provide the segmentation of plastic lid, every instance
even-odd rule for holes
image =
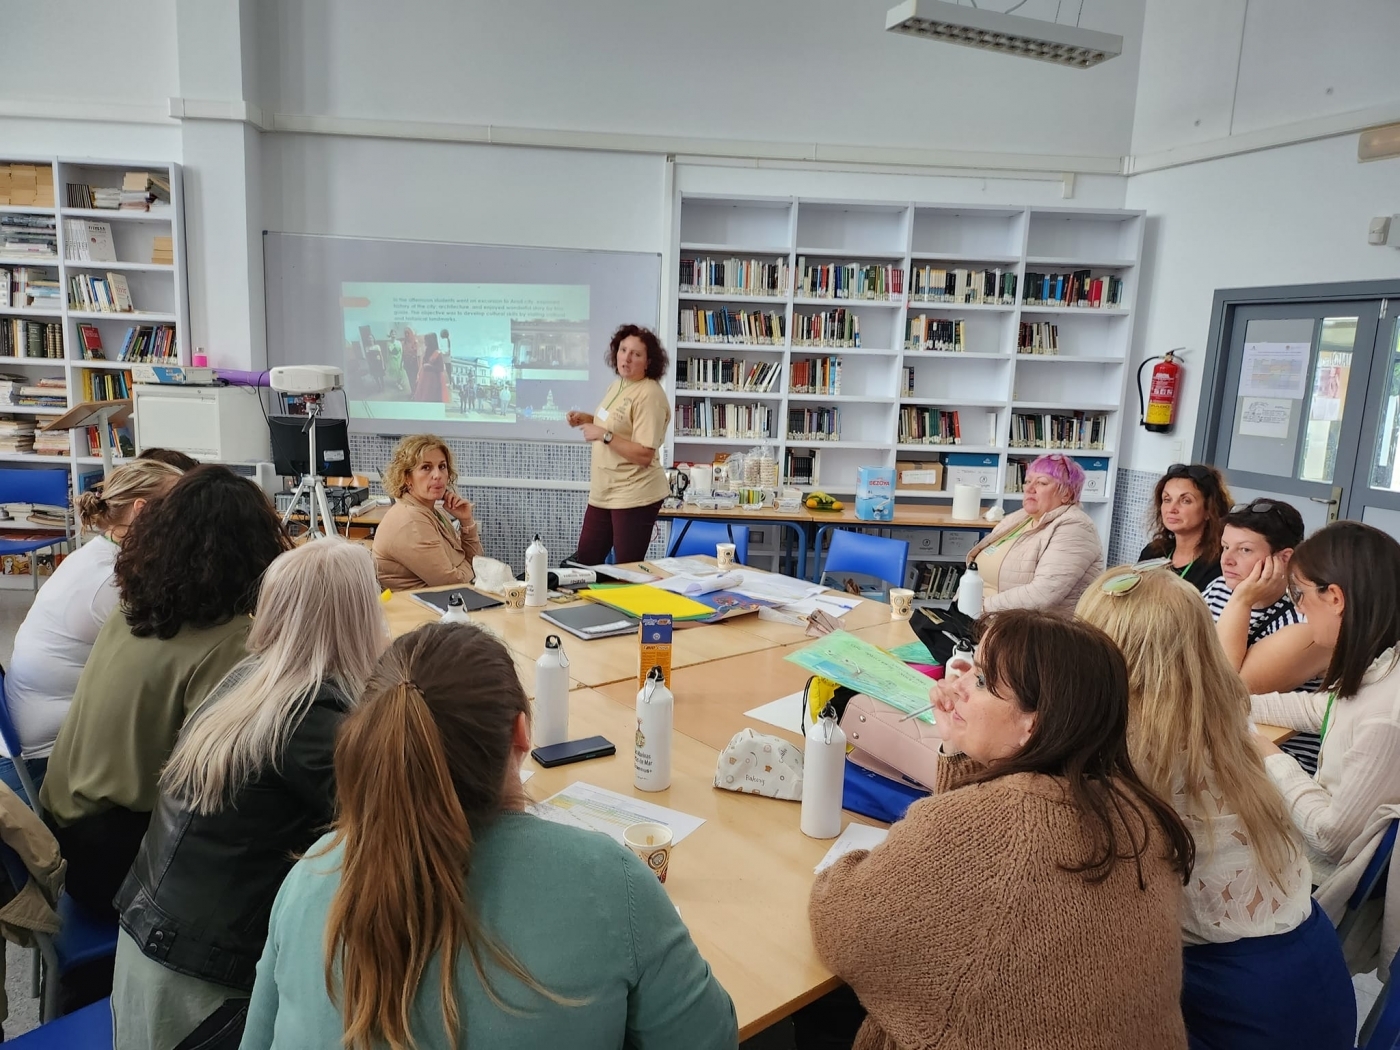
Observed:
[[[665,680],[663,669],[658,665],[654,665],[649,671],[647,675],[648,680],[654,680],[664,684]]]
[[[460,607],[464,605],[464,598],[458,593],[454,593],[449,596],[448,603],[449,607]]]
[[[977,571],[977,564],[974,560],[968,564],[968,569],[972,571]]]
[[[562,642],[559,636],[554,634],[549,634],[545,640],[545,649],[557,649],[562,647]]]

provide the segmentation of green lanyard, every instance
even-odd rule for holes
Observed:
[[[990,546],[995,548],[1012,541],[1032,523],[1032,519],[1028,517],[1010,533],[1002,537]]]
[[[620,379],[618,389],[604,407],[604,411],[607,411],[625,389],[628,385],[627,381]]]
[[[1330,718],[1336,696],[1336,692],[1334,689],[1329,695],[1319,735],[1320,739],[1320,745],[1324,741],[1329,728]]]
[[[1179,576],[1184,579],[1194,565],[1194,564],[1197,559],[1193,558],[1188,564],[1179,571]]]

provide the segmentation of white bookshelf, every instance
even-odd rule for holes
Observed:
[[[0,356],[0,373],[35,378],[62,376],[69,407],[84,400],[84,374],[130,370],[131,363],[118,360],[128,328],[137,325],[173,324],[178,363],[189,362],[189,317],[185,254],[184,207],[180,165],[169,161],[128,160],[0,155],[0,166],[15,163],[52,167],[55,203],[53,208],[0,204],[0,213],[54,218],[58,240],[56,257],[7,256],[0,247],[0,269],[30,268],[58,281],[60,294],[57,309],[0,305],[0,324],[19,319],[60,324],[62,357],[50,358]],[[169,179],[171,204],[148,212],[66,207],[66,184],[120,187],[127,171],[146,171]],[[135,312],[94,312],[69,302],[70,278],[84,273],[99,278],[109,271],[126,276]],[[73,492],[79,491],[84,475],[101,475],[100,459],[90,455],[86,430],[70,431],[67,455],[0,454],[0,466],[69,469]],[[68,259],[64,222],[70,219],[110,223],[117,262],[93,262]],[[78,324],[92,324],[101,334],[106,361],[85,361]],[[0,418],[47,418],[60,414],[57,410],[0,405]],[[171,237],[174,263],[152,263],[152,245],[157,236]],[[13,578],[0,577],[0,586],[8,586]]]
[[[693,402],[771,405],[774,425],[768,438],[669,435],[672,462],[708,462],[714,454],[769,444],[782,465],[789,449],[820,451],[819,474],[813,486],[846,497],[854,491],[857,468],[974,454],[996,457],[997,487],[983,498],[1018,507],[1020,493],[1007,491],[1015,460],[1030,460],[1045,450],[1011,445],[1013,413],[1102,413],[1106,418],[1102,447],[1054,449],[1084,460],[1107,460],[1107,491],[1083,502],[1105,537],[1109,532],[1117,460],[1129,382],[1128,359],[1140,268],[1143,212],[1043,207],[988,206],[678,195],[673,239],[677,270],[688,257],[787,263],[790,282],[779,296],[695,294],[672,287],[667,298],[663,335],[675,358],[709,357],[781,362],[780,378],[770,392],[698,390],[677,386],[674,362],[667,386],[678,407]],[[909,295],[913,267],[1000,269],[1017,277],[1014,303],[924,302]],[[838,299],[801,294],[802,259],[811,264],[889,265],[903,269],[905,292],[882,299]],[[777,312],[784,318],[784,337],[771,345],[677,339],[681,311],[687,308]],[[1123,281],[1119,308],[1026,304],[1026,273],[1085,271]],[[794,343],[794,320],[842,307],[860,319],[860,347],[805,346]],[[899,420],[903,405],[959,412],[961,443],[948,445],[900,442]],[[906,350],[909,320],[920,315],[964,322],[964,351]],[[829,395],[791,392],[790,377],[793,363],[822,357],[840,358],[840,389]],[[839,408],[840,441],[814,441],[788,437],[788,409]],[[1017,353],[1021,323],[1048,322],[1058,326],[1058,354]],[[899,490],[900,499],[935,504],[951,501],[951,491]],[[905,392],[905,368],[914,367],[914,391]]]

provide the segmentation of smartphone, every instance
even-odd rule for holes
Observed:
[[[531,755],[540,765],[547,768],[616,754],[616,747],[601,735],[533,749]]]

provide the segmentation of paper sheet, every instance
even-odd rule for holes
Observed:
[[[623,837],[626,828],[633,824],[650,821],[666,825],[673,832],[673,844],[677,844],[703,824],[704,819],[581,782],[576,782],[551,797],[530,806],[529,811],[539,817],[559,823],[600,832],[625,845]]]
[[[614,579],[629,583],[643,584],[652,582],[658,579],[656,575],[605,564],[587,567],[596,572],[600,579]]]
[[[682,574],[702,576],[716,572],[715,563],[702,557],[693,557],[673,557],[663,558],[647,561],[647,565],[661,572],[673,574]]]
[[[804,691],[798,691],[753,709],[744,712],[745,716],[779,728],[795,732],[804,732],[807,721],[807,716],[804,704]]]
[[[1304,398],[1311,347],[1309,343],[1252,342],[1245,344],[1237,396],[1245,397],[1281,398],[1299,400]]]
[[[828,590],[823,586],[780,574],[740,571],[741,583],[732,589],[750,596],[769,600],[784,604],[809,598]]]
[[[839,620],[864,600],[856,596],[834,591],[829,591],[812,597],[790,602],[782,606],[782,610],[806,617],[818,609]]]
[[[704,575],[678,574],[651,584],[656,588],[687,596],[695,596],[732,588],[741,582],[741,574],[737,572],[720,573],[712,572]]]
[[[906,664],[875,646],[843,631],[836,631],[784,657],[814,674],[824,677],[868,695],[908,714],[919,713],[914,716],[929,724],[935,724],[929,708],[930,680]]]
[[[534,775],[534,771],[532,770],[522,768],[519,771],[520,780],[522,784],[528,781]]]
[[[1294,403],[1290,400],[1277,398],[1246,397],[1241,400],[1238,416],[1238,433],[1243,436],[1256,436],[1283,439],[1288,437],[1290,419]]]
[[[889,834],[887,829],[855,823],[851,823],[846,827],[814,869],[814,873],[819,873],[829,867],[844,854],[858,850],[870,850],[881,844]]]

